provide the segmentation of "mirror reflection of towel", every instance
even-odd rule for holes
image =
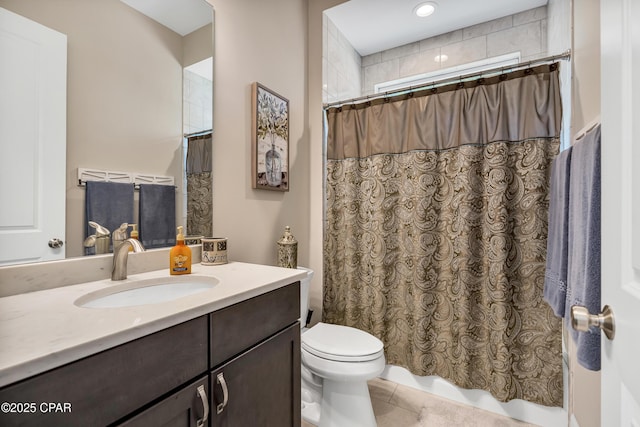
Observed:
[[[139,237],[146,249],[174,246],[176,243],[175,187],[166,185],[140,184],[140,189],[139,212],[140,217],[139,226]]]
[[[100,182],[96,181],[86,181],[85,208],[85,238],[95,233],[95,229],[88,225],[88,221],[93,221],[108,229],[111,233],[118,228],[123,222],[134,223],[134,184],[130,183]],[[95,247],[85,248],[85,255],[91,255],[95,254]]]

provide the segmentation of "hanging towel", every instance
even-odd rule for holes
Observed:
[[[139,216],[140,214],[139,231],[140,240],[147,249],[174,246],[176,243],[175,187],[174,186],[147,184],[140,184]]]
[[[89,226],[88,222],[93,221],[108,229],[111,233],[118,228],[123,222],[133,223],[134,211],[134,184],[130,183],[100,182],[96,181],[86,181],[85,208],[85,238],[95,233],[95,230]],[[85,255],[91,255],[95,254],[95,247],[85,248]]]
[[[571,306],[576,305],[585,306],[593,315],[601,312],[601,298],[600,289],[601,269],[600,258],[601,254],[600,223],[600,193],[601,189],[600,172],[600,125],[596,125],[580,140],[574,144],[571,157],[570,196],[569,203],[568,258],[567,296],[565,314],[565,319],[569,323]],[[569,324],[568,328],[573,339],[577,346],[577,360],[585,368],[596,371],[600,369],[600,330],[592,327],[589,332],[577,332]]]
[[[569,186],[572,146],[558,154],[551,167],[550,187],[549,194],[550,199],[549,206],[548,236],[544,290],[544,297],[558,317],[564,317],[567,287],[568,244]]]

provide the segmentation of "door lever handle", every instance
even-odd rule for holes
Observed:
[[[590,327],[597,327],[601,329],[609,340],[613,340],[615,335],[615,323],[612,309],[607,305],[605,305],[601,313],[596,315],[591,315],[586,307],[575,305],[571,307],[571,324],[574,329],[581,332],[588,332]]]

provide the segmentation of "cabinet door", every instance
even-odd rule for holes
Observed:
[[[213,372],[210,377],[212,394],[211,427],[241,427],[245,426],[276,427],[299,427],[301,422],[300,383],[300,327],[298,321],[291,326],[235,358]]]
[[[161,401],[138,415],[120,425],[123,427],[147,427],[151,426],[158,427],[205,427],[209,425],[208,421],[209,413],[209,397],[208,377],[204,377],[200,379]]]

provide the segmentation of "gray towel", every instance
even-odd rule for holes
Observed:
[[[564,317],[567,287],[568,245],[569,186],[572,146],[558,154],[552,165],[551,171],[549,197],[550,197],[546,264],[544,290],[544,297],[558,317]]]
[[[139,227],[139,237],[146,249],[173,246],[176,244],[176,218],[175,187],[173,186],[148,184],[140,184],[140,191],[139,212],[140,216]]]
[[[583,305],[594,315],[601,311],[600,279],[601,279],[600,196],[601,187],[600,174],[600,125],[586,133],[583,138],[573,145],[571,164],[568,243],[569,244],[567,294],[565,319],[569,321],[571,305]],[[570,333],[577,346],[577,360],[585,368],[596,371],[600,369],[600,329],[593,328],[588,332],[578,332],[569,326]]]
[[[96,181],[86,181],[85,208],[85,238],[95,233],[95,230],[88,225],[88,221],[93,221],[108,229],[111,233],[118,228],[123,222],[133,223],[134,211],[134,184],[130,183],[98,182]],[[91,255],[95,254],[95,248],[85,248],[85,255]]]

